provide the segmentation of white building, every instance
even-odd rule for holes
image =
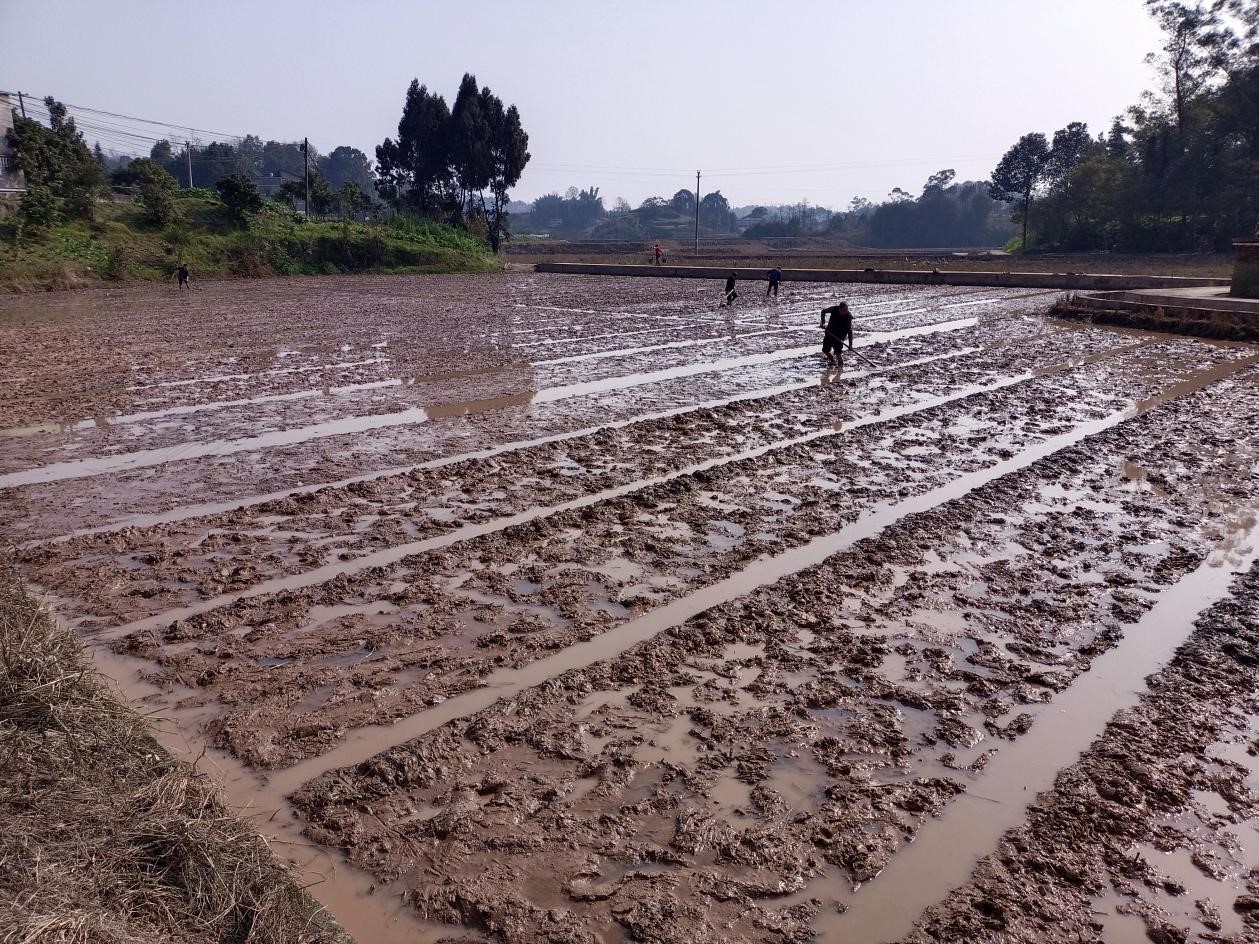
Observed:
[[[13,153],[8,141],[8,132],[13,128],[13,112],[8,92],[0,92],[0,196],[21,195],[26,189],[24,175],[13,165]]]

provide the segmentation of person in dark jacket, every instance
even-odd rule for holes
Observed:
[[[781,269],[776,266],[770,270],[768,277],[768,283],[766,297],[772,293],[775,298],[777,298],[782,275]]]
[[[822,309],[820,327],[825,328],[825,333],[822,351],[828,363],[842,366],[842,352],[845,338],[851,351],[853,347],[853,321],[847,302],[842,302],[838,305]]]
[[[725,292],[723,305],[730,307],[737,296],[735,289],[736,285],[736,273],[731,272],[725,283]]]

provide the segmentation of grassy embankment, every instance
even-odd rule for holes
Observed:
[[[0,941],[57,944],[139,944],[162,940],[188,944],[341,944],[350,940],[294,881],[255,832],[227,811],[208,777],[166,753],[152,738],[144,721],[115,699],[73,635],[58,626],[21,587],[10,569],[0,567]]]
[[[196,277],[253,277],[273,275],[335,274],[345,272],[473,272],[501,270],[502,264],[481,239],[442,224],[409,220],[374,223],[308,220],[279,205],[269,204],[242,229],[216,197],[205,191],[180,192],[175,200],[176,220],[163,228],[144,223],[140,208],[128,203],[104,202],[97,205],[95,222],[74,221],[16,240],[13,219],[0,221],[0,287],[14,292],[76,287],[100,280],[168,280],[181,258]]]

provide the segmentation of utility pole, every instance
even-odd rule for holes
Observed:
[[[305,190],[305,208],[307,219],[311,218],[310,193],[309,154],[309,147],[308,138],[304,138],[303,143]]]
[[[699,250],[699,245],[700,181],[701,175],[700,170],[697,170],[696,178],[695,205],[696,203],[695,216],[695,254],[698,258]]]
[[[26,118],[27,116],[24,104],[24,100],[23,93],[19,91],[17,94],[19,99],[19,104],[22,117]]]
[[[191,148],[190,141],[186,140],[186,157],[188,180],[188,188],[192,189],[194,185],[193,180],[193,175],[191,157]]]

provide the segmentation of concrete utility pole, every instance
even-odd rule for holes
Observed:
[[[304,138],[303,143],[305,190],[305,210],[307,218],[311,217],[310,196],[309,152],[309,147],[308,138]]]
[[[19,99],[19,104],[22,117],[26,119],[27,115],[25,110],[23,93],[19,91],[17,94]]]
[[[188,180],[188,188],[192,189],[194,185],[191,157],[191,142],[186,140],[186,156]]]
[[[697,170],[696,178],[697,180],[695,195],[696,210],[695,211],[695,255],[698,256],[699,252],[699,227],[700,181],[701,175],[700,170]]]

